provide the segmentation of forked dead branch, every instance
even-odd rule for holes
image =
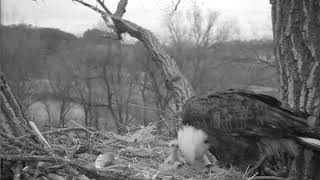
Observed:
[[[125,9],[128,2],[127,0],[121,0],[118,4],[117,9],[114,14],[107,8],[101,0],[97,0],[103,9],[102,10],[84,1],[80,0],[74,0],[77,2],[101,14],[102,18],[103,18],[107,25],[111,26],[115,31],[119,37],[124,33],[126,33],[142,42],[144,46],[150,54],[154,62],[161,70],[163,78],[166,82],[166,86],[169,90],[173,91],[175,96],[176,106],[177,111],[180,111],[183,103],[193,94],[193,89],[187,80],[181,72],[178,67],[174,59],[165,52],[157,37],[150,31],[134,23],[129,21],[122,18],[126,10]],[[112,22],[109,22],[111,18]]]

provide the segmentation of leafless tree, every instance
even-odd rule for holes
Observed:
[[[125,128],[125,124],[129,123],[133,119],[132,112],[129,110],[131,109],[129,105],[131,101],[133,91],[135,88],[135,82],[130,73],[123,67],[124,65],[125,58],[121,57],[121,53],[117,54],[118,58],[114,59],[113,63],[108,62],[108,60],[104,60],[102,66],[102,75],[104,83],[106,87],[106,100],[107,108],[111,114],[114,120],[116,126],[119,131],[123,131]],[[114,56],[112,51],[108,49],[109,57]],[[121,52],[121,47],[120,50]]]
[[[72,103],[70,100],[70,96],[72,87],[70,83],[63,80],[61,76],[57,74],[57,78],[55,80],[51,81],[50,82],[53,92],[53,94],[58,103],[58,110],[59,114],[58,121],[59,122],[58,125],[60,127],[66,127],[66,125],[69,120],[67,117],[69,112],[72,107]]]
[[[186,73],[194,88],[195,86],[198,91],[201,83],[202,85],[204,78],[202,78],[206,72],[204,68],[210,65],[219,64],[212,61],[209,57],[209,53],[212,52],[216,44],[230,40],[237,32],[237,27],[229,22],[220,20],[220,13],[216,11],[202,11],[195,1],[190,11],[178,12],[175,14],[168,16],[167,21],[167,25],[171,45],[175,50],[174,55],[182,69]],[[186,63],[188,59],[190,59],[190,63]],[[186,52],[191,52],[187,54]]]

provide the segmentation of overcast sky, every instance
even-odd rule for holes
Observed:
[[[80,36],[84,31],[97,25],[101,18],[97,13],[71,0],[37,0],[37,2],[30,0],[2,0],[3,16],[3,24],[10,24],[24,23],[42,27],[49,27],[58,28],[73,33]],[[204,9],[218,10],[224,19],[232,19],[239,25],[242,38],[252,38],[271,37],[271,6],[268,0],[196,0],[197,4]],[[165,31],[164,22],[165,16],[170,12],[173,7],[172,3],[178,0],[129,0],[126,13],[124,17],[154,32],[159,36],[163,36]],[[110,9],[115,10],[118,0],[106,0],[105,2]],[[182,0],[179,9],[185,9],[190,7],[192,0]],[[88,1],[95,5],[93,0]]]

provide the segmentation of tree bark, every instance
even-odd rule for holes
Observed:
[[[8,85],[4,75],[0,71],[0,115],[1,131],[6,132],[8,135],[17,137],[18,136],[26,135],[28,128],[27,122],[23,116],[21,109],[13,95],[9,86]]]
[[[320,116],[320,0],[271,0],[272,8],[272,19],[275,56],[280,77],[280,96],[283,102],[287,102],[291,107],[306,112],[310,113],[309,123],[311,127],[319,126],[320,122]],[[319,155],[314,154],[312,151],[306,149],[301,151],[300,158],[303,161],[298,164],[302,167],[302,170],[297,170],[296,179],[320,179],[320,172],[315,171],[319,168]]]

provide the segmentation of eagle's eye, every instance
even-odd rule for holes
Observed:
[[[209,143],[208,139],[205,139],[204,142],[206,144],[208,144]]]

